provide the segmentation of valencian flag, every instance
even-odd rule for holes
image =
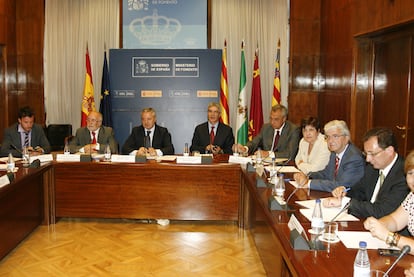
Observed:
[[[87,46],[86,53],[86,71],[84,87],[84,92],[82,100],[81,123],[81,127],[83,127],[87,125],[86,121],[88,116],[89,112],[94,111],[96,111],[94,97],[94,91],[92,77],[92,73],[89,55],[88,48]]]
[[[244,145],[247,143],[248,128],[247,115],[247,106],[246,83],[246,70],[245,65],[244,44],[243,40],[241,48],[241,59],[240,80],[239,91],[237,111],[237,143]]]
[[[102,80],[101,91],[100,112],[103,116],[103,120],[102,124],[105,126],[112,127],[112,113],[111,115],[112,108],[110,90],[110,86],[109,73],[107,59],[106,54],[106,50],[104,53],[104,60],[103,67]]]
[[[220,93],[220,101],[221,113],[220,122],[229,125],[230,120],[229,117],[228,93],[228,88],[227,69],[226,44],[226,40],[224,43],[224,48],[222,52],[221,74]]]
[[[250,110],[249,130],[248,135],[248,140],[250,141],[259,133],[263,123],[262,99],[261,95],[260,74],[258,56],[258,49],[256,49],[255,54],[253,73],[252,90]]]
[[[273,91],[272,102],[272,106],[276,105],[281,103],[281,94],[280,75],[280,40],[279,38],[278,44],[276,57],[275,64],[274,86]]]

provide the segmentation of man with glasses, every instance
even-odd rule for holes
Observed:
[[[250,141],[244,146],[238,144],[235,146],[235,150],[240,153],[254,154],[261,147],[261,156],[264,158],[274,154],[276,158],[294,159],[297,153],[299,144],[300,130],[295,124],[287,120],[288,112],[286,107],[278,104],[272,107],[269,118],[269,123],[263,125],[259,134]]]
[[[294,179],[301,187],[315,190],[326,191],[331,191],[337,187],[342,186],[351,187],[357,183],[362,177],[364,174],[364,167],[365,163],[362,157],[361,152],[356,146],[351,143],[350,138],[350,131],[345,121],[339,120],[334,120],[327,123],[324,127],[325,137],[328,147],[331,152],[330,158],[328,164],[323,170],[315,172],[310,172],[306,175],[302,172],[294,174]]]
[[[219,104],[215,102],[211,102],[208,106],[207,111],[207,117],[208,121],[196,126],[193,136],[192,140],[192,144],[190,148],[191,152],[195,151],[199,151],[201,153],[207,153],[218,154],[222,153],[227,154],[232,154],[232,147],[234,143],[234,137],[233,132],[231,127],[223,123],[219,122],[221,112]]]
[[[110,145],[111,153],[115,154],[118,153],[118,145],[115,139],[113,129],[109,127],[102,126],[102,114],[95,111],[89,113],[87,120],[87,126],[79,128],[76,132],[75,137],[70,141],[69,145],[71,154],[77,152],[89,154],[98,153],[102,154],[105,150],[106,145]]]
[[[348,185],[339,186],[331,192],[333,196],[325,200],[324,205],[329,207],[336,206],[341,206],[345,202],[351,201],[347,212],[359,218],[365,218],[371,216],[376,218],[380,218],[394,211],[401,203],[405,198],[409,191],[405,178],[404,169],[404,160],[398,153],[397,141],[392,131],[386,128],[375,128],[370,130],[365,134],[363,139],[364,145],[364,153],[368,163],[365,169],[365,173],[362,179],[348,191]]]

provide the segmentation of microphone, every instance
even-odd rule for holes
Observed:
[[[25,167],[36,168],[40,167],[40,160],[38,159],[36,159],[32,161],[33,162],[27,165],[25,165]],[[23,152],[19,149],[13,144],[10,144],[10,147],[17,151],[18,153],[22,155],[22,157],[24,156]]]
[[[351,201],[352,200],[348,201],[340,211],[327,223],[331,223],[334,222],[335,219],[346,210],[349,208]]]
[[[401,252],[399,256],[397,258],[385,273],[385,274],[383,275],[388,276],[389,273],[393,268],[406,254],[410,252],[411,249],[409,245],[405,245],[401,250]]]
[[[23,154],[21,150],[17,148],[14,144],[10,144],[10,147],[15,150],[20,154],[23,156]]]

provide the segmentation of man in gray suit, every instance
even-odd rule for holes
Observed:
[[[113,129],[109,127],[102,126],[102,114],[95,111],[89,113],[87,120],[87,126],[79,128],[76,132],[75,137],[71,140],[69,145],[71,154],[78,152],[90,154],[95,153],[104,153],[106,145],[110,145],[111,153],[114,154],[118,153],[118,144],[115,139]]]
[[[297,183],[304,188],[310,187],[310,189],[330,192],[339,186],[353,187],[362,177],[364,174],[365,162],[359,149],[350,142],[350,132],[345,122],[341,120],[334,120],[327,123],[324,128],[325,133],[325,137],[327,141],[328,147],[331,152],[330,158],[328,164],[323,170],[316,172],[311,172],[307,175],[301,172],[294,174],[294,178]]]
[[[299,128],[288,120],[287,119],[288,112],[286,107],[282,105],[276,105],[272,107],[269,119],[270,123],[264,124],[259,134],[244,146],[238,144],[236,148],[238,152],[243,153],[253,154],[261,147],[261,156],[265,158],[274,153],[276,158],[282,158],[293,159],[296,155],[298,148],[300,132]]]
[[[20,109],[18,115],[18,122],[14,124],[10,127],[5,130],[4,135],[3,141],[1,145],[1,150],[0,156],[7,156],[9,152],[15,157],[21,157],[22,155],[23,148],[27,148],[30,152],[32,156],[50,152],[50,144],[47,138],[41,125],[34,123],[35,117],[33,110],[27,106]]]

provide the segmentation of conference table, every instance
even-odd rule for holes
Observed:
[[[217,156],[212,164],[178,164],[174,162],[158,162],[154,160],[149,160],[144,163],[82,162],[54,162],[55,217],[121,218],[140,219],[200,220],[236,221],[241,224],[240,215],[240,192],[241,174],[240,165],[227,163],[228,155],[224,160]]]
[[[51,174],[51,164],[44,165],[38,168],[24,168],[18,163],[19,170],[11,175],[11,183],[0,188],[0,236],[1,240],[0,247],[0,259],[7,255],[13,249],[26,237],[41,224],[50,224],[49,219],[50,217],[48,213],[50,209],[48,201],[50,197],[49,185],[53,178]],[[7,173],[4,171],[0,171],[0,176],[3,176]]]
[[[11,184],[0,188],[0,234],[4,242],[0,246],[0,258],[5,256],[40,224],[53,224],[62,217],[156,219],[215,221],[232,221],[251,233],[261,260],[268,276],[351,276],[353,271],[353,263],[357,250],[346,248],[342,242],[332,243],[324,250],[298,250],[293,248],[290,242],[289,218],[293,213],[306,230],[310,229],[310,223],[299,211],[299,207],[294,201],[327,197],[329,193],[299,189],[294,192],[289,202],[289,209],[278,211],[269,209],[269,201],[271,190],[264,175],[260,176],[254,171],[248,170],[245,165],[227,163],[228,156],[215,157],[212,164],[179,164],[175,162],[160,162],[153,160],[142,163],[90,162],[59,162],[55,160],[42,165],[38,168],[20,168]],[[376,250],[368,250],[372,268],[386,271],[396,258],[380,256]],[[402,276],[404,269],[409,267],[414,260],[414,256],[406,255],[391,272],[391,276]],[[362,221],[355,222],[339,222],[339,230],[363,231]],[[295,188],[287,182],[285,195],[291,194]]]
[[[353,276],[353,263],[358,249],[349,249],[341,242],[328,244],[323,242],[325,250],[301,250],[293,249],[290,238],[290,230],[287,223],[293,214],[303,226],[308,236],[312,241],[315,237],[307,232],[311,228],[309,220],[299,212],[300,206],[294,201],[329,197],[330,193],[305,189],[298,189],[294,191],[295,187],[286,181],[286,198],[292,195],[290,199],[286,210],[271,210],[269,205],[272,195],[265,176],[259,177],[256,173],[243,169],[242,187],[244,203],[245,228],[250,230],[262,262],[268,276]],[[368,250],[372,269],[386,271],[397,258],[380,256],[376,250]],[[407,255],[390,271],[390,276],[404,276],[403,272],[405,268],[409,268],[414,261],[414,256]],[[363,221],[346,221],[337,223],[339,231],[363,231]],[[355,240],[360,240],[357,236]]]

